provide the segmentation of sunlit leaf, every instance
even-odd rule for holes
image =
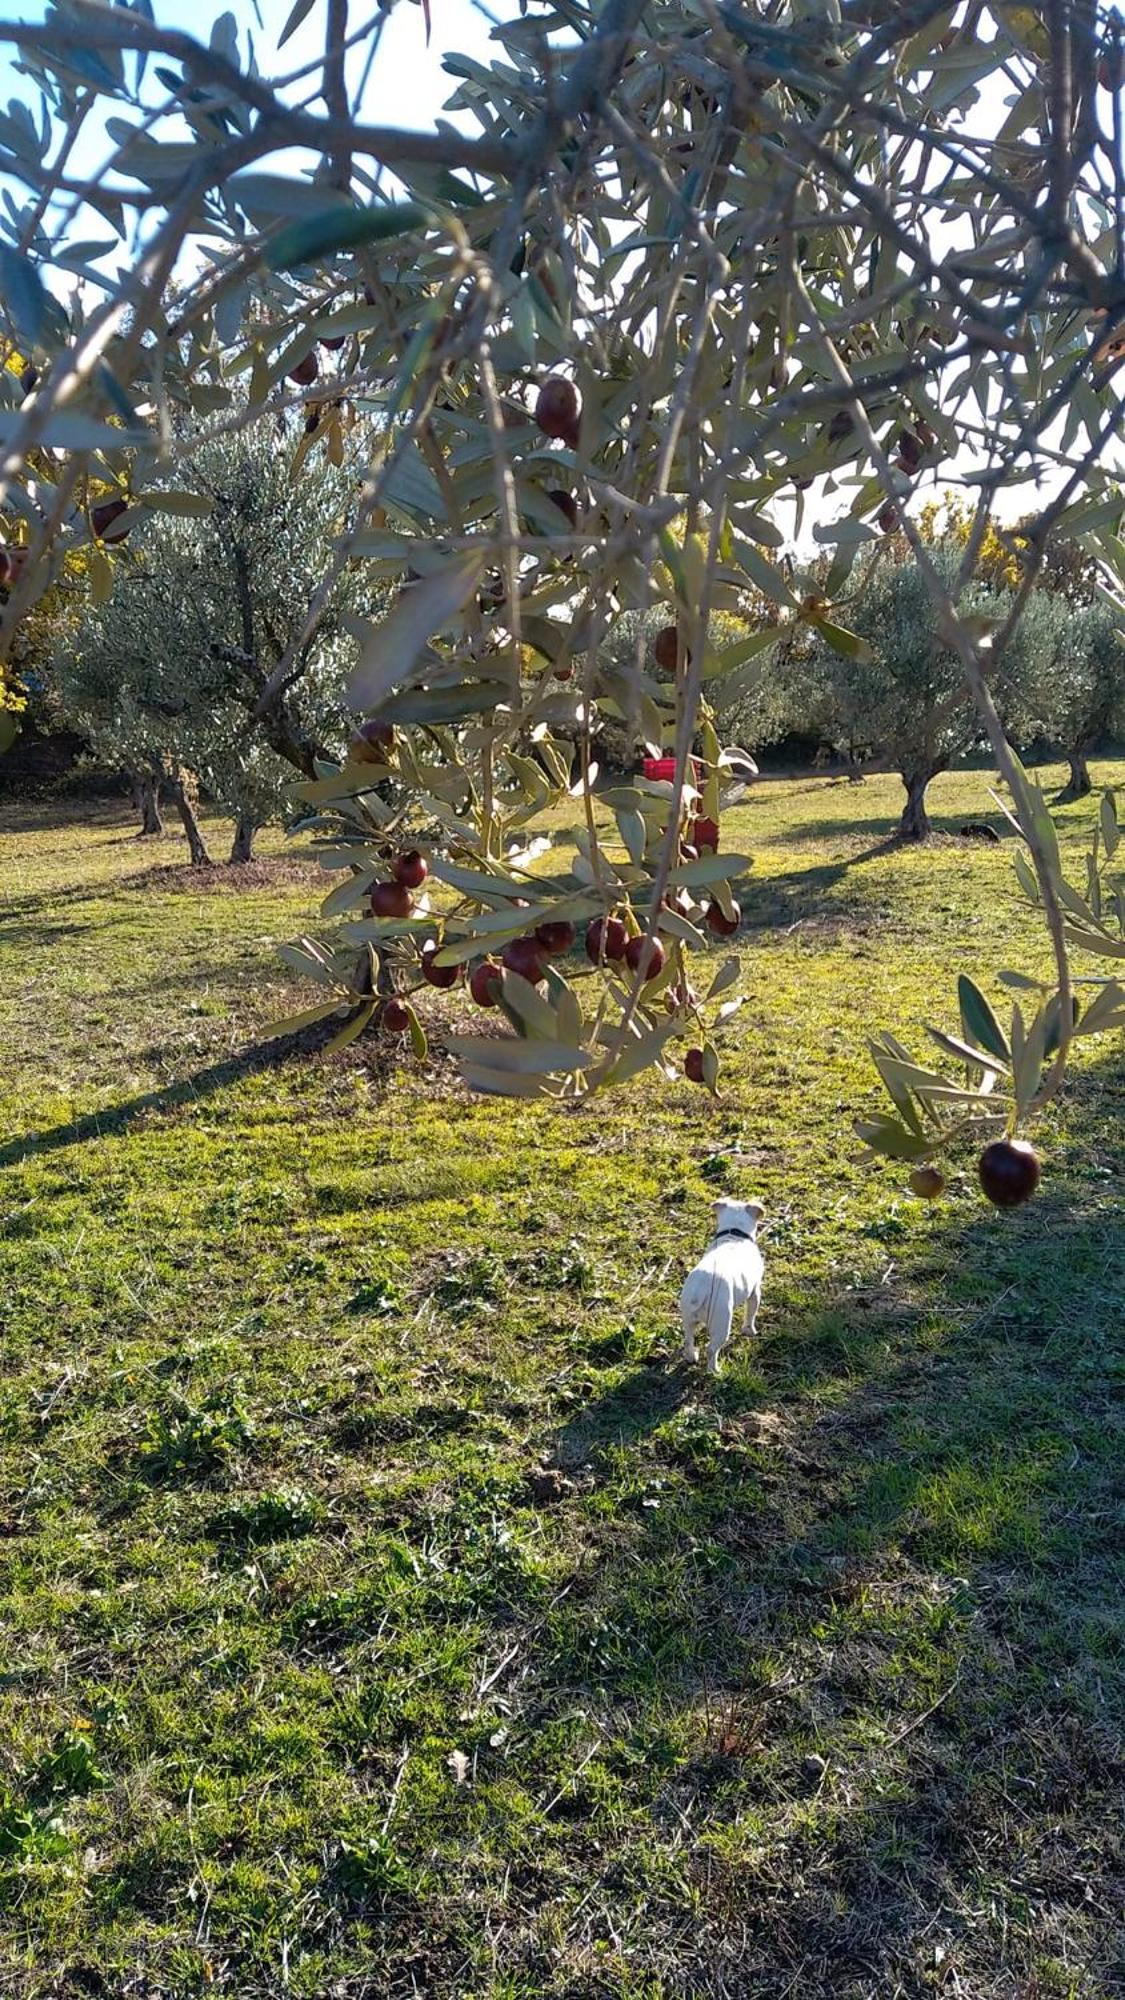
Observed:
[[[270,1023],[263,1032],[264,1039],[273,1039],[295,1033],[339,1013],[341,1004],[337,1001],[330,1001],[280,1018]]]
[[[870,662],[874,657],[873,649],[867,641],[860,636],[821,616],[811,616],[809,621],[825,641],[835,652],[858,662]]]
[[[733,956],[724,961],[710,984],[706,996],[707,1001],[715,999],[739,978],[741,970],[741,960]]]
[[[348,1046],[361,1035],[370,1022],[375,1012],[377,1003],[374,999],[363,1004],[352,1017],[328,1043],[324,1051],[325,1055],[337,1052]]]
[[[965,973],[958,978],[958,994],[961,1017],[966,1039],[1005,1063],[1010,1060],[1011,1054],[1005,1035],[987,999],[973,980]]]

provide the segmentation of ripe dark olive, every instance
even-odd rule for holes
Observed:
[[[738,931],[741,920],[741,912],[738,903],[732,904],[733,915],[728,916],[717,901],[711,901],[706,912],[706,923],[713,935],[723,938],[731,937]]]
[[[307,436],[313,434],[317,429],[319,425],[319,414],[313,410],[306,418],[304,426],[304,434]]]
[[[130,533],[128,528],[120,529],[113,533],[114,525],[127,510],[128,503],[120,498],[95,504],[90,511],[90,519],[95,535],[109,543],[124,539]]]
[[[595,964],[599,963],[604,955],[605,960],[620,960],[624,958],[628,943],[628,935],[624,924],[619,918],[611,917],[607,919],[595,919],[588,925],[585,941],[585,947],[588,958]]]
[[[546,976],[542,952],[534,937],[526,936],[510,941],[505,947],[501,955],[502,963],[504,967],[532,984],[537,984]]]
[[[684,1072],[688,1080],[698,1084],[705,1082],[703,1050],[699,1048],[692,1048],[687,1051],[684,1063]]]
[[[898,516],[893,504],[887,503],[879,512],[877,516],[877,523],[884,533],[890,534],[896,531],[898,527]]]
[[[315,351],[311,350],[287,371],[290,380],[302,386],[308,386],[319,377],[319,364]]]
[[[691,916],[694,906],[691,896],[685,889],[681,888],[676,890],[665,898],[665,904],[668,909],[682,917],[687,918]]]
[[[385,1003],[382,1011],[381,1024],[384,1031],[396,1035],[406,1033],[410,1026],[410,1011],[405,1002],[397,997],[390,997]]]
[[[656,636],[653,647],[655,663],[665,672],[675,672],[680,664],[685,661],[690,661],[690,655],[686,648],[681,647],[678,631],[675,625],[670,625],[661,629]]]
[[[460,976],[461,968],[456,964],[443,966],[435,963],[438,946],[432,943],[423,948],[421,963],[422,976],[427,983],[440,990],[448,990],[457,984]]]
[[[930,1200],[938,1198],[943,1192],[946,1185],[945,1178],[939,1170],[929,1165],[923,1165],[913,1170],[909,1177],[909,1185],[914,1194],[923,1199]]]
[[[689,839],[698,852],[717,852],[719,847],[720,828],[717,821],[709,817],[698,817],[692,822],[689,833]]]
[[[426,860],[418,850],[409,850],[396,857],[393,866],[395,880],[412,890],[420,888],[427,878],[429,870]]]
[[[656,978],[662,970],[665,962],[665,952],[662,944],[655,938],[634,937],[629,940],[625,954],[626,963],[635,974],[643,969],[643,977],[647,983]]]
[[[850,411],[846,409],[841,409],[836,412],[827,428],[827,438],[830,443],[840,442],[850,436],[854,429],[854,419]]]
[[[39,372],[34,366],[29,364],[22,371],[20,377],[21,387],[25,396],[30,395],[37,386],[39,378]]]
[[[536,940],[542,950],[549,956],[557,956],[568,952],[574,944],[576,932],[574,924],[563,920],[552,920],[539,925],[534,934]]]
[[[577,528],[578,520],[578,505],[573,495],[562,489],[552,489],[547,496],[550,500],[567,518],[572,528]]]
[[[320,344],[327,350],[338,350],[344,346],[346,338],[345,334],[340,336],[322,337]]]
[[[472,999],[482,1008],[492,1008],[498,1004],[501,990],[501,970],[497,961],[487,958],[475,965],[470,976],[469,987]]]
[[[1100,58],[1097,67],[1097,79],[1101,88],[1108,91],[1117,91],[1125,78],[1125,51],[1113,47]]]
[[[535,406],[535,420],[541,430],[549,437],[562,440],[572,445],[577,443],[581,405],[578,392],[573,382],[560,374],[548,378],[539,390]]]
[[[922,462],[924,450],[920,439],[908,430],[902,430],[898,437],[898,465],[908,476],[917,471]]]
[[[370,718],[364,722],[354,734],[349,744],[349,756],[352,761],[371,763],[384,763],[384,754],[393,745],[394,733],[392,725]]]
[[[981,1154],[978,1169],[981,1186],[988,1199],[996,1206],[1009,1208],[1021,1205],[1034,1193],[1040,1178],[1040,1164],[1036,1153],[1028,1142],[1021,1140],[998,1140],[988,1145]]]
[[[374,883],[370,898],[371,913],[374,917],[382,919],[403,919],[410,915],[413,905],[411,894],[405,884],[395,881]]]

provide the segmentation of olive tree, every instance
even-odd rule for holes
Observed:
[[[1016,690],[1015,726],[1025,733],[1040,732],[1067,760],[1070,776],[1059,798],[1070,801],[1087,795],[1092,788],[1087,758],[1099,743],[1125,730],[1125,624],[1122,613],[1102,600],[1075,604],[1062,596],[1042,589],[1033,595],[1021,628],[1019,646],[1027,665]]]
[[[254,702],[263,721],[332,608],[337,580],[352,561],[399,592],[386,617],[367,619],[348,693],[362,726],[337,769],[318,758],[306,792],[344,941],[311,944],[301,959],[351,1033],[385,1016],[355,974],[357,945],[411,982],[507,951],[509,965],[475,982],[511,1032],[459,1041],[464,1076],[481,1089],[577,1099],[670,1058],[676,1039],[709,1037],[716,1008],[692,1009],[684,962],[709,927],[736,929],[737,853],[680,859],[685,821],[715,801],[724,761],[714,719],[725,679],[800,626],[854,654],[855,570],[888,527],[911,543],[939,631],[969,690],[1030,855],[1054,952],[1059,1044],[1043,1078],[981,1093],[964,1109],[965,1130],[1004,1131],[1058,1087],[1070,1033],[1070,973],[1050,819],[1006,738],[991,687],[1056,531],[1088,545],[1112,596],[1125,595],[1111,448],[1119,432],[1125,225],[1115,142],[1121,30],[1073,0],[977,9],[962,26],[942,0],[759,13],[666,0],[574,0],[565,20],[532,0],[495,25],[493,65],[451,59],[455,123],[424,134],[367,122],[361,95],[381,26],[331,0],[319,63],[283,72],[223,14],[207,44],[140,9],[69,6],[39,22],[0,25],[42,102],[4,131],[0,165],[28,191],[5,225],[3,292],[10,333],[33,349],[37,377],[0,423],[0,508],[27,559],[0,623],[0,656],[65,546],[103,533],[90,482],[111,482],[133,521],[177,478],[188,493],[198,437],[276,425],[298,407],[332,450],[375,416],[354,521],[324,555],[322,579]],[[635,780],[598,804],[591,767],[607,635],[622,617],[664,601],[675,608],[671,680],[636,691],[645,741],[674,740],[677,775],[662,789]],[[1023,576],[1002,625],[984,631],[969,598],[984,537],[1026,481],[1042,486]],[[915,489],[967,460],[972,522],[955,576],[935,565],[913,520]],[[83,270],[76,230],[95,218],[122,240],[117,270],[64,304],[52,272],[60,251]],[[584,835],[573,867],[536,849],[535,815],[575,787]],[[707,643],[711,617],[751,591],[771,607],[763,629],[732,645]],[[586,970],[542,960],[529,932],[593,924]],[[92,181],[71,165],[85,121],[108,112],[113,156]],[[784,550],[812,532],[830,558],[821,590],[802,589]],[[428,909],[388,873],[417,847],[442,894]],[[902,1115],[874,1128],[873,1144],[932,1149]],[[313,17],[301,0],[281,35]]]
[[[324,460],[307,474],[295,505],[291,465],[304,440],[301,428],[288,421],[275,433],[236,434],[199,447],[190,461],[191,501],[154,492],[147,517],[114,569],[110,588],[55,658],[55,678],[66,708],[108,754],[117,754],[151,787],[163,784],[185,812],[180,773],[190,771],[236,824],[231,860],[249,860],[256,829],[291,808],[294,775],[313,776],[320,761],[339,757],[347,732],[342,688],[356,651],[341,622],[349,608],[369,610],[378,595],[354,567],[342,573],[332,608],[297,652],[291,675],[260,716],[256,711],[264,683],[300,629],[321,576],[325,546],[343,531],[354,500],[354,476]],[[197,824],[187,825],[194,860],[207,858]]]
[[[819,639],[813,647],[806,674],[821,729],[832,740],[863,748],[892,764],[907,791],[898,832],[903,839],[922,839],[931,832],[925,796],[931,780],[984,738],[984,725],[953,650],[939,632],[937,615],[918,563],[908,558],[876,565],[859,592],[852,621],[858,643],[845,653]],[[964,611],[998,627],[1011,600],[978,587],[962,599]],[[939,574],[953,582],[957,560],[948,549],[934,549],[931,558]]]

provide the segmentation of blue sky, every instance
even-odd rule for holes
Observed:
[[[397,0],[386,22],[364,101],[365,119],[418,129],[431,128],[454,83],[441,68],[442,52],[455,49],[486,63],[496,48],[489,43],[489,21],[472,0],[431,0],[433,38],[427,50],[421,8],[411,0]],[[229,6],[192,4],[192,0],[153,0],[159,24],[188,31],[200,39],[207,39],[215,22],[227,11],[236,18],[244,51],[246,31],[252,33],[260,67],[266,75],[281,75],[315,57],[323,45],[326,0],[316,0],[311,12],[278,56],[275,44],[290,10],[292,0],[258,0],[261,28],[251,0],[233,0]],[[13,66],[9,44],[0,53],[0,102],[16,95],[35,109],[36,92]],[[27,0],[8,17],[30,22],[44,19],[46,6]],[[354,25],[361,25],[374,11],[373,0],[356,0],[351,10]],[[88,152],[78,162],[87,170],[94,163]],[[357,82],[361,58],[353,64]]]

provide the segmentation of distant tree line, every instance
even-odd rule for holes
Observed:
[[[231,860],[249,860],[258,828],[287,816],[294,780],[341,756],[349,727],[342,692],[354,651],[348,616],[379,613],[381,586],[353,564],[342,569],[330,609],[307,644],[302,637],[313,593],[354,501],[356,479],[326,455],[306,470],[295,507],[291,474],[293,435],[267,439],[259,432],[202,445],[191,460],[191,482],[206,511],[152,513],[128,550],[56,593],[39,632],[54,630],[53,657],[35,675],[59,719],[82,734],[99,760],[128,774],[142,835],[162,831],[162,805],[176,808],[195,863],[211,860],[198,812],[200,792],[232,820]],[[906,789],[899,833],[917,839],[929,832],[926,798],[932,778],[983,743],[980,719],[956,657],[938,631],[929,592],[903,539],[887,536],[856,569],[848,616],[853,650],[829,643],[807,619],[782,625],[778,639],[722,683],[732,689],[719,712],[723,736],[758,752],[791,737],[818,743],[855,770],[869,759],[891,764]],[[993,692],[1013,740],[1064,756],[1070,769],[1065,797],[1090,790],[1089,755],[1125,730],[1125,641],[1116,612],[1096,591],[1094,563],[1074,544],[1057,544],[994,675]],[[991,530],[978,556],[977,581],[961,603],[984,631],[1003,628],[1021,577],[1019,530],[1004,539]],[[635,657],[658,683],[670,677],[654,654],[664,614],[656,610],[620,620],[602,666],[628,686]],[[605,700],[599,751],[609,765],[628,768],[643,754],[643,716]],[[953,506],[937,533],[935,509],[926,520],[930,552],[945,583],[951,584],[962,559],[968,524]],[[726,655],[775,612],[744,597],[712,620],[712,641]]]
[[[752,749],[765,747],[793,734],[817,738],[855,765],[870,758],[891,764],[907,791],[899,829],[904,838],[922,838],[930,831],[925,798],[931,779],[984,742],[977,711],[965,691],[957,660],[938,630],[929,595],[916,563],[902,543],[877,552],[848,609],[850,628],[861,643],[850,656],[825,642],[810,624],[798,624],[760,659],[756,681],[722,716],[723,733],[736,735]],[[1063,797],[1079,797],[1090,790],[1088,758],[1097,747],[1125,734],[1125,635],[1119,613],[1096,593],[1093,566],[1078,549],[1062,547],[1031,597],[992,677],[992,690],[1011,738],[1027,749],[1042,747],[1063,756],[1070,770]],[[1003,546],[994,534],[977,567],[977,583],[960,601],[982,632],[1003,631],[1019,580],[1019,531]],[[948,583],[962,562],[963,538],[953,531],[931,544],[932,560]]]

